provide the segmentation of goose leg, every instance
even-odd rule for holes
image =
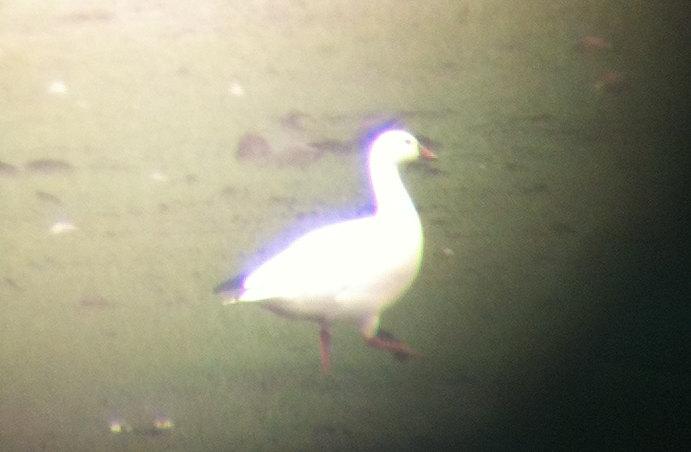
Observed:
[[[328,374],[330,369],[330,351],[331,335],[328,327],[322,326],[320,333],[320,347],[322,366],[322,370],[323,374]]]

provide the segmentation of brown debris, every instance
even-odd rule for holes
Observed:
[[[599,36],[585,36],[578,40],[574,47],[578,50],[612,50],[613,47],[611,42]]]
[[[271,148],[266,140],[262,137],[256,134],[250,133],[246,133],[240,138],[237,149],[237,158],[240,160],[246,160],[263,159],[269,157],[272,152]]]
[[[0,161],[0,176],[16,176],[19,172],[18,168],[14,165]]]
[[[73,170],[73,166],[69,163],[63,160],[48,158],[37,159],[26,162],[25,167],[26,170],[38,173],[66,173]]]

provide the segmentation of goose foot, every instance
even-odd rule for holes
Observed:
[[[368,345],[371,347],[391,352],[399,362],[404,362],[411,358],[420,358],[421,356],[419,353],[409,348],[394,336],[392,334],[380,329],[373,337],[366,339]]]

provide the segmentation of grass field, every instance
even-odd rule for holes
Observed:
[[[672,358],[686,352],[680,304],[689,290],[682,217],[689,205],[683,182],[688,161],[676,134],[685,117],[676,114],[690,92],[683,83],[680,39],[689,18],[679,2],[653,6],[641,1],[323,1],[61,1],[3,1],[0,5],[0,447],[3,451],[502,450],[616,450],[614,446],[657,444],[658,428],[678,428],[667,416],[688,402],[687,369]],[[211,288],[235,271],[277,233],[313,213],[357,206],[369,199],[360,156],[354,152],[326,152],[313,161],[299,154],[311,142],[352,143],[363,126],[389,117],[401,121],[413,132],[433,140],[439,161],[403,170],[406,184],[420,210],[426,241],[423,269],[413,289],[383,316],[383,326],[420,351],[425,359],[404,364],[365,346],[356,328],[343,324],[334,331],[332,376],[320,376],[317,327],[284,320],[253,306],[222,306]],[[273,160],[237,160],[237,142],[247,131],[264,136],[281,155]],[[579,43],[587,35],[605,38],[613,48],[583,48]],[[51,235],[50,227],[63,220],[78,229]],[[172,420],[171,429],[154,430],[156,417]],[[126,426],[120,434],[109,431],[110,422]]]

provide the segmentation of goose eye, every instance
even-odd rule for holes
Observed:
[[[405,139],[404,143],[407,145],[413,144],[411,143],[413,142],[409,139]]]

